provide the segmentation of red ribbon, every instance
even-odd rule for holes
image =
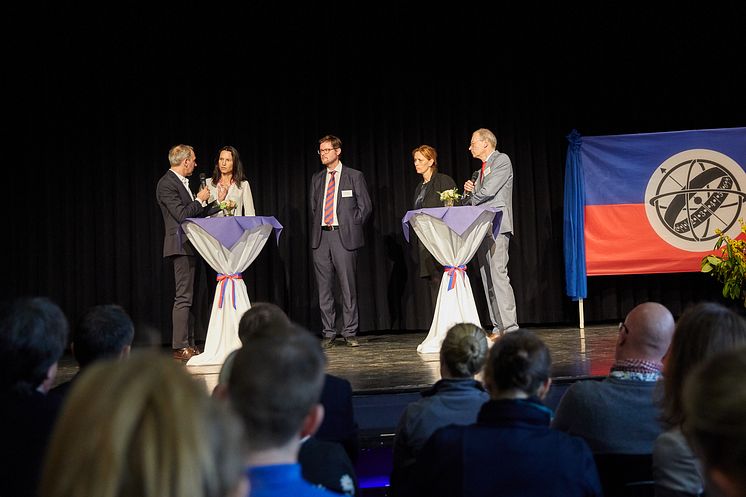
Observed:
[[[221,282],[221,287],[219,299],[219,308],[222,308],[223,302],[226,283],[230,280],[232,284],[232,294],[233,306],[236,310],[235,287],[235,279],[242,279],[242,275],[239,273],[229,274],[225,274],[219,273],[217,276],[217,281]]]
[[[452,290],[455,286],[455,278],[459,270],[463,274],[466,269],[466,265],[461,265],[457,266],[444,266],[444,272],[449,274],[450,277],[448,285],[448,291]]]

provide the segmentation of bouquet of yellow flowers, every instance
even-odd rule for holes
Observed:
[[[723,283],[722,295],[727,298],[743,300],[746,307],[746,292],[744,292],[744,286],[746,275],[746,240],[733,239],[718,230],[716,232],[719,236],[715,246],[716,253],[704,257],[701,264],[701,272],[708,273]],[[742,233],[746,233],[746,224],[739,218]]]
[[[223,212],[225,216],[233,216],[237,205],[234,200],[225,200],[219,203],[220,208]]]
[[[458,189],[454,187],[454,188],[440,192],[438,192],[440,200],[444,203],[445,206],[453,206],[455,202],[459,201],[462,197],[462,195],[458,193]]]

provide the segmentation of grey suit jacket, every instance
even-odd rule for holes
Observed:
[[[363,173],[344,164],[339,177],[336,213],[340,228],[340,238],[345,250],[356,250],[364,245],[364,223],[372,212],[372,205]],[[311,249],[317,249],[321,239],[321,224],[323,208],[326,167],[313,175],[310,190],[311,234]],[[351,191],[352,195],[348,197],[343,196],[342,191]]]
[[[195,251],[185,236],[179,234],[179,225],[188,217],[203,217],[217,210],[209,206],[203,208],[199,200],[192,200],[179,178],[169,169],[160,179],[156,188],[156,198],[164,219],[165,231],[163,253],[164,257],[175,255],[195,255]]]
[[[496,150],[488,159],[484,169],[486,173],[483,179],[480,175],[475,183],[474,190],[471,197],[472,205],[481,205],[487,207],[495,207],[501,209],[503,213],[500,229],[500,233],[513,233],[512,208],[513,171],[511,161],[507,155]]]

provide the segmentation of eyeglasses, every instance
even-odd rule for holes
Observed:
[[[320,155],[329,153],[334,150],[336,149],[334,148],[323,148],[325,149],[320,149],[316,152]]]
[[[625,334],[629,334],[629,329],[625,323],[624,322],[620,322],[619,325],[619,331],[620,331],[624,330]]]

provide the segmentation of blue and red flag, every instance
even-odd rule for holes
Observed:
[[[699,271],[702,258],[713,251],[720,230],[735,238],[741,233],[739,219],[746,215],[746,128],[719,129],[611,136],[582,137],[575,131],[568,136],[570,143],[566,164],[565,191],[565,261],[568,295],[577,299],[587,296],[586,275],[642,274]]]

